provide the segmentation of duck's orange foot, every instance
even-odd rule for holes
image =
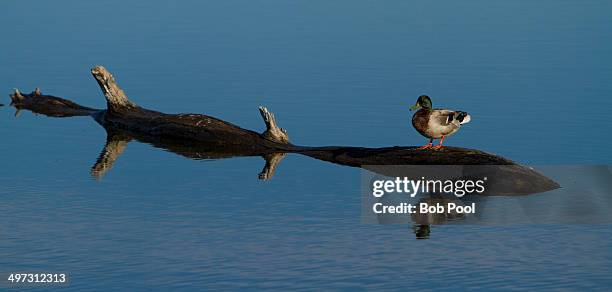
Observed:
[[[444,148],[444,146],[442,145],[439,145],[431,147],[432,149],[439,150]]]
[[[429,149],[433,147],[433,144],[431,143],[428,144],[418,148],[418,150],[420,150]]]

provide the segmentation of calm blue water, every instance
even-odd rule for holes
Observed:
[[[447,140],[447,144],[487,150],[526,164],[553,165],[610,164],[612,88],[612,34],[609,1],[441,1],[421,3],[402,1],[180,1],[4,1],[0,6],[0,92],[6,93],[0,103],[9,104],[8,94],[14,86],[28,92],[39,86],[44,93],[62,96],[88,106],[104,108],[106,102],[88,70],[97,63],[106,66],[135,103],[168,112],[203,112],[260,132],[264,127],[256,108],[258,104],[270,107],[295,144],[380,146],[421,144],[427,141],[411,128],[409,108],[420,94],[429,94],[436,106],[470,111],[473,121]],[[265,161],[258,157],[195,161],[133,141],[111,170],[100,182],[92,179],[88,173],[106,139],[104,130],[89,118],[53,119],[24,112],[16,119],[13,108],[0,106],[0,274],[22,271],[68,272],[74,290],[238,288],[413,289],[605,289],[612,285],[612,225],[538,225],[488,226],[455,224],[433,226],[429,240],[416,240],[410,225],[365,225],[360,223],[360,170],[327,163],[296,155],[287,155],[272,180],[264,182],[256,178]]]

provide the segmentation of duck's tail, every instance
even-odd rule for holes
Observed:
[[[457,113],[456,111],[455,119],[459,121],[460,124],[465,124],[470,122],[471,121],[471,117],[467,112],[459,111]]]

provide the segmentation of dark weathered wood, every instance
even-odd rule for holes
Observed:
[[[111,73],[101,66],[96,66],[91,70],[106,98],[108,107],[107,111],[99,114],[97,120],[105,126],[127,130],[131,132],[149,135],[157,137],[189,140],[226,145],[238,145],[263,151],[267,149],[289,149],[290,144],[285,132],[277,127],[272,114],[271,118],[261,113],[268,128],[263,134],[241,128],[233,124],[210,116],[198,114],[167,114],[143,108],[130,101],[117,84]]]
[[[95,109],[79,105],[69,100],[49,95],[43,95],[38,87],[36,90],[29,94],[23,94],[17,89],[10,95],[11,101],[12,99],[11,105],[15,107],[18,111],[24,109],[37,113],[53,117],[89,116],[101,111]]]
[[[558,184],[530,168],[522,166],[505,158],[478,150],[453,147],[422,150],[415,146],[375,148],[331,146],[327,147],[305,147],[291,144],[286,131],[279,127],[273,113],[261,106],[259,110],[267,129],[261,134],[210,116],[198,114],[168,114],[143,108],[132,102],[118,85],[113,75],[103,67],[97,66],[92,69],[92,73],[99,85],[107,101],[107,110],[100,110],[82,106],[63,98],[42,94],[38,89],[29,94],[22,94],[17,90],[11,95],[12,103],[18,110],[25,109],[37,113],[54,117],[91,116],[107,130],[108,136],[106,145],[92,171],[92,175],[99,178],[112,167],[113,163],[131,140],[136,140],[194,159],[227,158],[237,156],[260,156],[266,159],[266,166],[259,176],[262,180],[271,178],[277,166],[286,153],[296,153],[337,164],[355,167],[363,167],[373,171],[389,175],[387,168],[375,167],[382,165],[486,165],[499,166],[496,170],[501,177],[512,177],[510,187],[514,186],[518,194],[540,192],[559,188]]]
[[[506,165],[515,163],[505,158],[478,150],[446,146],[441,149],[420,149],[416,146],[401,146],[378,148],[350,147],[334,146],[329,147],[304,147],[294,151],[315,158],[339,164],[358,167],[364,165]]]

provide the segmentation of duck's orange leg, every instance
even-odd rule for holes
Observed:
[[[432,147],[434,149],[442,149],[444,147],[443,144],[443,143],[445,136],[442,136],[441,140],[440,141],[439,145]]]
[[[433,139],[430,139],[429,143],[428,144],[418,148],[419,150],[428,149],[432,148],[433,146]]]

